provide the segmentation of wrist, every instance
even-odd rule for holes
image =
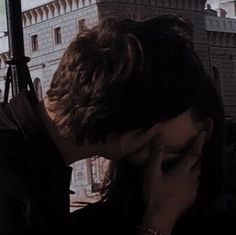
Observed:
[[[173,227],[175,223],[175,220],[170,219],[170,215],[165,213],[159,213],[161,212],[155,213],[148,211],[147,211],[144,216],[142,221],[142,225],[147,226],[151,228],[156,231],[157,231],[157,233],[164,235],[170,235]]]
[[[141,225],[136,227],[137,229],[138,234],[136,235],[163,235],[162,233],[156,230],[155,230],[152,228],[148,226],[144,225]]]

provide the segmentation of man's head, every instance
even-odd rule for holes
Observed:
[[[193,48],[194,47],[193,43],[194,37],[194,26],[192,22],[190,20],[177,15],[161,15],[157,17],[153,17],[146,21],[149,25],[152,25],[160,30],[160,31],[165,32],[169,32],[170,30],[175,32],[180,36],[185,39],[187,44],[191,47]]]
[[[87,30],[78,35],[65,52],[58,68],[53,77],[50,89],[47,93],[49,104],[49,110],[55,114],[55,122],[62,135],[74,135],[79,143],[94,143],[106,140],[109,135],[115,133],[119,135],[137,130],[146,131],[157,123],[165,121],[176,117],[191,108],[194,115],[203,118],[209,115],[207,104],[211,105],[212,99],[205,101],[209,90],[213,91],[212,98],[218,98],[208,77],[205,73],[198,57],[188,45],[185,38],[181,37],[173,30],[162,30],[160,26],[155,27],[154,21],[138,22],[130,20],[118,21],[114,19],[107,19],[91,30]]]

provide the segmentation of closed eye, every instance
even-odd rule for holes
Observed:
[[[190,149],[191,145],[187,145],[175,151],[171,150],[166,150],[165,155],[171,157],[171,158],[174,157],[182,156],[184,154]]]
[[[186,154],[189,150],[191,147],[194,141],[195,140],[191,140],[191,142],[189,141],[186,145],[182,147],[177,150],[173,151],[174,150],[166,150],[165,153],[165,159],[162,164],[162,167],[163,171],[166,171],[170,169],[174,166],[181,160],[182,156]]]
[[[172,146],[166,147],[166,149],[165,154],[169,156],[180,156],[188,152],[192,146],[197,136],[195,137],[194,137],[188,140],[188,142],[183,146]]]

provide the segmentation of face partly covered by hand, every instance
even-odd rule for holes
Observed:
[[[209,136],[212,128],[212,121],[209,120],[205,123],[199,121],[195,121],[192,117],[189,110],[174,118],[162,123],[157,124],[157,129],[158,129],[156,137],[159,141],[164,147],[164,156],[163,163],[164,167],[168,168],[186,152],[187,152],[194,142],[199,133],[203,129],[208,129],[208,134]],[[141,164],[145,162],[149,157],[150,153],[151,142],[146,144],[146,145],[135,152],[126,156],[127,160],[135,164]]]
[[[157,132],[155,137],[147,144],[138,150],[126,156],[126,158],[131,164],[144,165],[143,198],[146,205],[146,211],[143,223],[155,229],[157,225],[157,231],[161,231],[164,234],[170,234],[171,229],[177,220],[194,202],[198,191],[199,181],[199,177],[201,173],[201,160],[202,150],[211,131],[213,124],[211,119],[207,119],[203,122],[197,121],[193,119],[190,111],[186,111],[177,117],[162,123],[157,124]],[[156,220],[159,223],[156,225]]]

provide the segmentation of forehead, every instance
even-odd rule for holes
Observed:
[[[178,146],[178,145],[182,146],[186,144],[192,138],[196,137],[196,136],[201,129],[202,127],[202,123],[192,119],[190,111],[186,111],[180,115],[175,118],[165,122],[159,124],[158,133],[157,133],[166,146],[166,147],[171,146]]]

